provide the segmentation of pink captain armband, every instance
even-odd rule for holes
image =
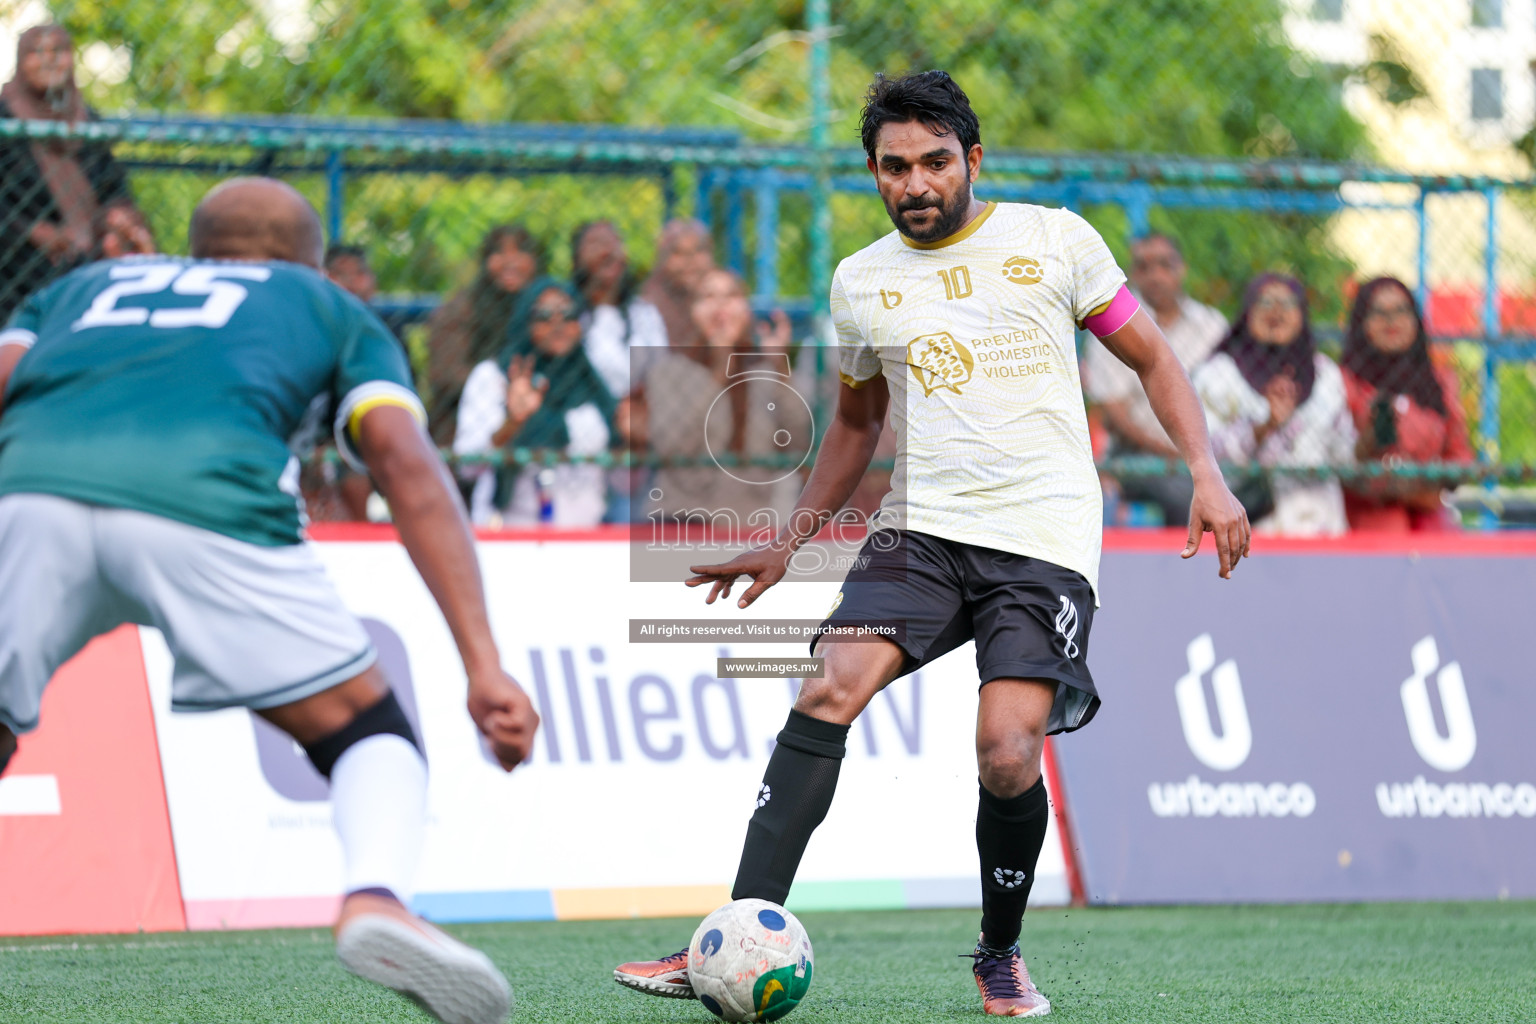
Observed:
[[[1139,303],[1123,283],[1109,303],[1083,320],[1082,326],[1101,339],[1123,328],[1140,308]]]

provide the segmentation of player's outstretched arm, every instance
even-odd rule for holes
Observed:
[[[729,597],[734,581],[744,574],[754,580],[737,603],[744,609],[784,576],[793,553],[820,530],[850,498],[868,468],[877,445],[889,402],[888,386],[883,376],[877,376],[856,389],[845,382],[840,387],[837,409],[820,446],[811,473],[787,525],[770,545],[744,553],[726,564],[690,566],[695,575],[685,582],[689,587],[712,584],[705,603],[713,603],[717,597]]]
[[[387,499],[401,540],[444,615],[461,654],[469,681],[468,708],[503,768],[510,771],[528,755],[540,720],[523,689],[504,672],[488,621],[483,586],[469,525],[443,462],[410,411],[400,406],[380,405],[363,415],[356,432],[357,446],[380,493]]]
[[[1191,510],[1188,541],[1181,556],[1189,558],[1198,551],[1204,531],[1213,533],[1219,557],[1219,575],[1227,579],[1239,560],[1250,553],[1250,527],[1245,510],[1225,485],[1212,451],[1202,408],[1184,370],[1156,324],[1144,310],[1139,309],[1121,328],[1101,338],[1107,348],[1138,374],[1154,412],[1189,467],[1195,485]]]

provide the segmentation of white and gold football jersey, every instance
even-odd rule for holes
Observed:
[[[1092,455],[1077,362],[1076,330],[1081,321],[1111,300],[1126,280],[1101,237],[1085,220],[1070,211],[1023,204],[990,204],[960,232],[934,243],[915,243],[895,231],[839,263],[830,299],[843,382],[856,387],[882,373],[890,386],[892,424],[898,440],[896,471],[876,523],[1037,558],[1077,571],[1097,590],[1102,533],[1102,497]]]

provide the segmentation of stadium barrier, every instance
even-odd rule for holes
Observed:
[[[1331,542],[1257,540],[1260,556],[1242,564],[1233,583],[1177,568],[1175,557],[1149,539],[1107,553],[1102,580],[1107,602],[1097,623],[1091,666],[1108,695],[1097,722],[1056,747],[1089,901],[1103,903],[1530,898],[1536,895],[1536,770],[1526,733],[1536,711],[1527,647],[1530,582],[1536,567],[1534,538],[1505,536],[1406,540],[1368,538]]]
[[[631,618],[737,619],[733,607],[704,608],[699,593],[671,584],[629,583],[626,547],[603,529],[551,542],[485,540],[480,547],[492,614],[507,666],[528,688],[544,718],[531,763],[506,776],[484,754],[463,705],[464,682],[451,639],[427,592],[387,530],[328,528],[360,538],[317,545],[345,600],[373,634],[387,672],[419,726],[431,772],[428,833],[415,907],[431,919],[449,921],[701,915],[725,902],[770,746],[789,708],[796,679],[715,677],[718,658],[804,656],[804,648],[741,642],[629,643]],[[0,791],[0,875],[38,879],[45,894],[80,886],[82,895],[53,908],[8,886],[0,898],[0,933],[325,925],[340,905],[341,863],[322,780],[290,741],[242,710],[186,715],[169,713],[169,656],[157,632],[129,630],[106,640],[111,668],[73,663],[49,691],[41,730],[27,737]],[[977,905],[974,844],[973,663],[962,654],[894,685],[878,698],[852,733],[834,813],[811,844],[789,905],[798,910]],[[80,716],[108,685],[141,708],[121,731],[164,779],[110,770],[93,755],[66,771],[59,766],[81,745]],[[758,605],[757,616],[818,618],[834,598],[836,583],[787,584]],[[1064,850],[1052,833],[1033,892],[1036,902],[1066,903],[1071,893]],[[95,817],[95,804],[144,805],[151,791],[159,814],[137,822]],[[55,777],[55,800],[22,806],[19,797],[43,773]],[[139,850],[155,870],[114,867],[99,884],[93,874],[118,861],[121,846]],[[74,913],[100,885],[120,893],[116,903]],[[149,898],[164,895],[164,879],[172,884],[169,910]],[[153,851],[137,836],[146,832],[167,840]]]
[[[1520,733],[1533,712],[1519,630],[1536,543],[1488,538],[1259,543],[1260,555],[1220,583],[1208,557],[1184,565],[1174,533],[1111,531],[1105,540],[1104,592],[1089,658],[1106,703],[1090,727],[1054,742],[1047,783],[1070,828],[1052,827],[1033,894],[1035,903],[1221,901],[1528,897],[1536,893],[1536,784]],[[546,723],[530,764],[507,777],[478,748],[450,636],[387,528],[319,526],[319,550],[350,608],[364,619],[427,749],[431,818],[416,907],[438,921],[697,915],[724,901],[769,746],[791,699],[793,680],[717,677],[717,659],[803,656],[800,647],[738,641],[640,642],[631,620],[703,620],[729,627],[745,617],[674,584],[627,582],[621,532],[487,536],[480,545],[493,617],[508,666],[532,693]],[[125,630],[99,641],[62,671],[45,696],[43,728],[27,737],[0,788],[0,875],[29,881],[0,891],[0,934],[323,925],[339,904],[340,860],[321,781],[291,742],[242,711],[170,715],[168,654],[154,631]],[[974,663],[967,648],[890,687],[855,726],[834,811],[812,842],[789,905],[801,909],[969,906],[979,901],[972,841]],[[815,619],[831,603],[836,583],[790,583],[768,593],[749,619]]]

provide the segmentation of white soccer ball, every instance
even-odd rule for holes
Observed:
[[[803,999],[811,983],[813,960],[812,945],[803,926],[794,915],[775,903],[757,899],[743,899],[727,904],[708,915],[694,933],[689,950],[689,980],[700,1002],[716,1016],[731,1022],[775,1021],[789,1012]]]

